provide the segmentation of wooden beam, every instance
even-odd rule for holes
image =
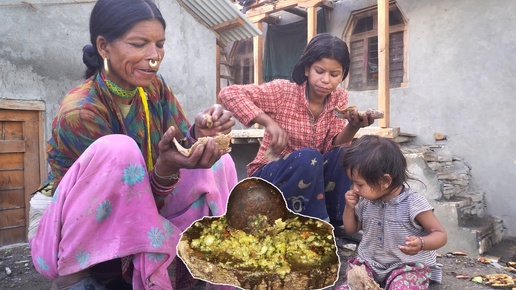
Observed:
[[[389,80],[390,76],[389,75],[389,0],[378,0],[378,48],[379,66],[378,70],[379,74],[378,85],[378,92],[379,96],[378,101],[378,108],[384,112],[384,118],[379,120],[378,121],[379,126],[385,128],[390,126],[390,109],[389,105],[390,101]]]
[[[260,15],[266,14],[270,14],[276,12],[290,8],[296,7],[298,4],[298,2],[305,2],[307,1],[289,0],[280,0],[282,1],[277,1],[273,3],[269,3],[265,5],[261,6],[257,8],[250,8],[246,11],[246,15],[249,19],[250,18]]]
[[[255,84],[259,84],[263,83],[263,34],[261,35],[255,36],[253,39],[253,45],[254,65],[254,82]],[[254,23],[260,31],[263,31],[263,23],[261,22]]]
[[[221,49],[219,45],[216,45],[216,103],[219,103],[218,95],[221,89],[220,83],[221,75],[220,66],[221,68]]]
[[[211,29],[216,32],[220,34],[245,25],[245,21],[243,19],[239,18],[237,18],[212,26]]]
[[[317,7],[324,6],[325,8],[329,8],[331,9],[334,7],[332,3],[330,1],[324,0],[308,0],[304,1],[300,1],[300,4],[299,2],[298,7],[305,8],[313,7]]]
[[[26,110],[41,111],[45,111],[45,102],[41,101],[17,100],[5,99],[0,98],[0,109],[19,110]]]
[[[307,11],[304,10],[296,7],[291,8],[285,9],[285,11],[298,16],[305,18],[307,18]]]
[[[315,7],[308,7],[307,10],[307,44],[317,33],[317,8]]]

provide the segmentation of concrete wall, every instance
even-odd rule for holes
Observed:
[[[508,235],[516,236],[516,205],[514,201],[516,173],[516,140],[514,126],[516,119],[514,112],[516,105],[516,53],[516,0],[487,0],[483,1],[459,0],[398,0],[397,4],[408,21],[408,87],[390,89],[390,127],[400,127],[402,132],[417,134],[416,144],[434,144],[433,134],[438,131],[448,136],[445,147],[453,154],[462,158],[472,169],[473,187],[486,192],[487,209],[489,214],[502,219],[508,230]],[[337,2],[331,16],[330,33],[343,38],[344,29],[351,12],[378,3],[372,0],[342,1]],[[350,92],[350,103],[361,108],[378,107],[377,91]]]
[[[70,0],[39,0],[32,6],[20,4],[18,0],[0,0],[0,18],[3,22],[0,26],[0,98],[26,100],[38,100],[46,102],[46,135],[48,139],[52,120],[56,113],[61,100],[69,89],[81,83],[86,66],[82,63],[82,47],[89,43],[89,16],[95,2],[86,0],[75,4]],[[165,56],[160,72],[179,99],[191,121],[197,113],[215,102],[216,96],[216,39],[214,33],[201,24],[179,6],[177,1],[158,0],[156,2],[167,22]]]

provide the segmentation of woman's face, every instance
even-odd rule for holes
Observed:
[[[308,78],[309,90],[309,97],[323,98],[335,90],[339,84],[342,80],[343,73],[343,69],[341,65],[337,60],[329,58],[323,58],[320,60],[315,62],[309,67],[305,68],[305,74]]]
[[[108,78],[122,88],[128,90],[133,89],[137,86],[147,86],[155,76],[158,70],[164,55],[165,32],[162,25],[158,20],[154,20],[142,21],[136,24],[121,37],[113,42],[106,44],[105,49],[109,63],[109,69]],[[153,68],[148,64],[150,60],[158,61],[158,65]]]

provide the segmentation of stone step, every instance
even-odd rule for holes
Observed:
[[[459,221],[459,226],[475,234],[478,247],[478,254],[483,254],[485,253],[502,240],[505,235],[506,231],[502,220],[491,216],[485,216],[481,217],[475,217],[470,219],[464,218]]]
[[[486,215],[485,193],[481,191],[477,191],[473,192],[467,192],[466,194],[458,196],[454,196],[445,201],[451,204],[456,206],[459,220],[462,219],[471,219],[477,217],[482,217]]]
[[[505,231],[502,221],[486,215],[485,193],[481,191],[470,191],[469,186],[469,168],[458,159],[446,154],[432,154],[428,155],[422,154],[412,147],[404,151],[407,162],[408,169],[424,186],[417,182],[412,182],[410,186],[425,196],[434,208],[434,212],[448,233],[448,243],[438,251],[440,252],[463,251],[474,257],[484,253],[499,242],[503,238]],[[459,181],[468,181],[462,183]]]

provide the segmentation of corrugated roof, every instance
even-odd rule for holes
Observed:
[[[220,35],[221,40],[227,43],[230,42],[251,38],[262,34],[262,32],[229,0],[212,0],[208,1],[190,0],[178,0],[186,8],[202,21],[204,22],[206,26],[213,30]]]

